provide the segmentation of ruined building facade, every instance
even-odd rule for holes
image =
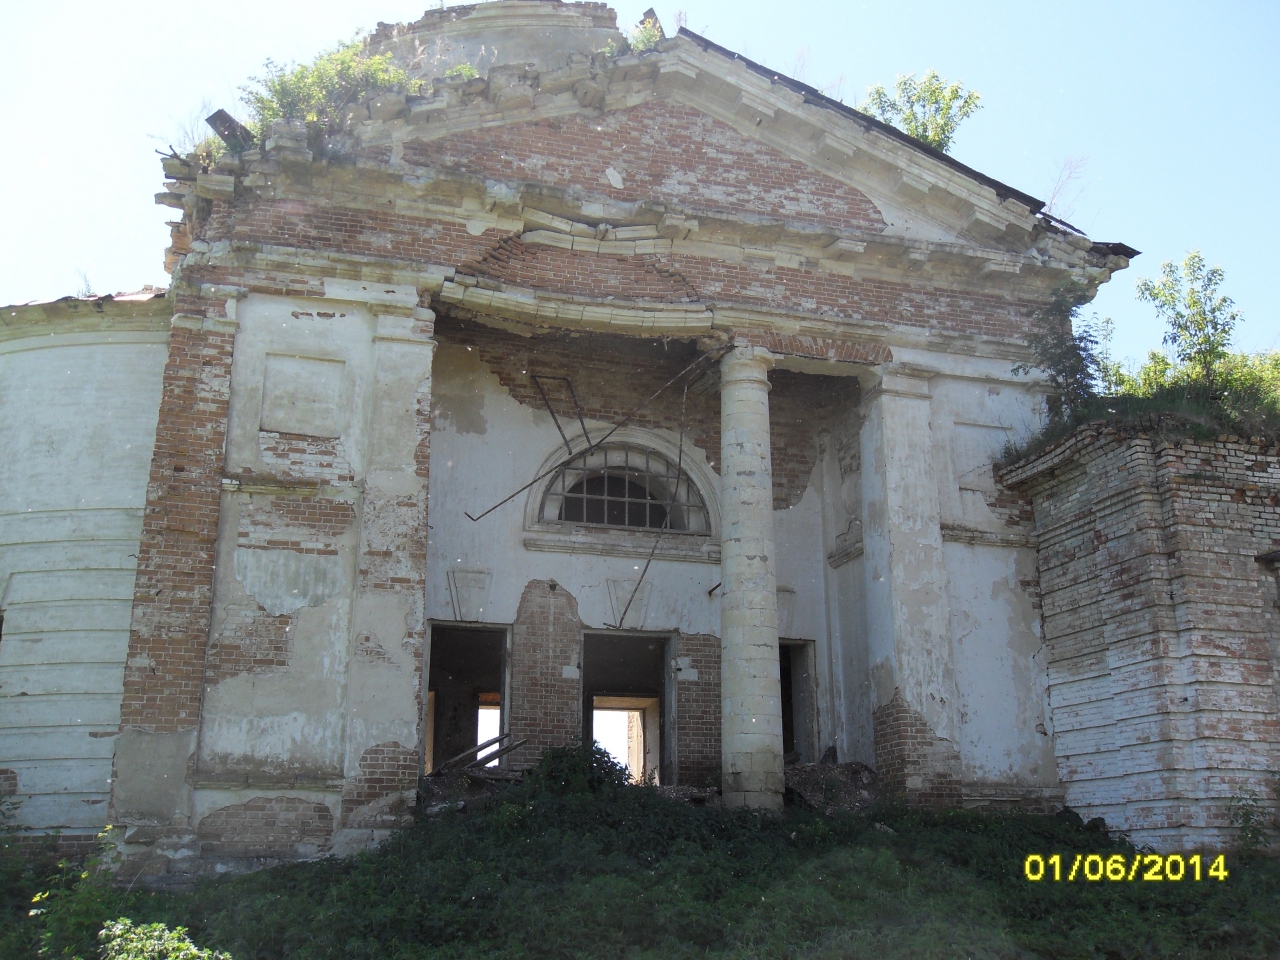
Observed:
[[[1051,663],[1041,631],[1033,490],[996,479],[992,459],[1041,423],[1039,382],[1010,370],[1026,359],[1030,315],[1068,278],[1095,289],[1135,251],[1097,242],[1040,213],[1042,203],[685,30],[641,54],[598,53],[619,36],[612,11],[597,3],[503,2],[432,12],[415,24],[379,27],[369,45],[392,53],[416,83],[357,105],[335,133],[279,122],[259,146],[203,169],[169,158],[161,201],[175,208],[170,292],[6,309],[0,321],[0,605],[0,768],[29,828],[88,836],[107,822],[124,826],[128,863],[155,879],[362,847],[403,820],[419,774],[476,741],[486,712],[517,748],[500,762],[519,769],[549,747],[591,738],[597,710],[626,710],[643,746],[633,763],[663,783],[720,787],[727,803],[780,806],[785,759],[862,761],[911,802],[1051,809],[1072,798],[1071,762],[1056,746]],[[1122,796],[1105,809],[1117,826],[1160,831],[1130,816]],[[465,61],[481,76],[428,82]]]

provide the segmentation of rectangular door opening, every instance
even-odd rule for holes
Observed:
[[[813,645],[810,641],[780,640],[779,645],[781,699],[784,760],[788,763],[816,763],[814,730],[813,657]]]
[[[672,722],[664,707],[668,637],[618,634],[585,634],[583,642],[583,739],[585,743],[597,742],[619,762],[626,766],[633,781],[649,779],[662,784],[672,783],[670,750],[663,750],[664,732]]]
[[[432,627],[426,710],[426,731],[424,755],[424,773],[431,773],[436,763],[442,763],[471,747],[496,737],[503,729],[504,655],[506,636],[503,630],[436,625]],[[483,751],[489,754],[497,747]]]

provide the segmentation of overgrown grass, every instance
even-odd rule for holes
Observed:
[[[97,931],[116,918],[186,927],[194,943],[241,959],[274,958],[638,957],[643,958],[920,957],[1273,957],[1280,954],[1280,863],[1262,860],[1230,864],[1229,880],[1194,883],[1028,883],[1021,872],[1026,854],[1132,852],[1130,848],[1068,816],[985,816],[970,812],[926,813],[883,805],[869,815],[829,818],[800,810],[778,817],[682,805],[641,786],[576,793],[550,789],[546,781],[513,790],[487,809],[443,816],[399,833],[375,852],[203,883],[189,895],[124,891],[88,876],[41,900],[47,912],[34,919],[7,914],[3,957],[30,957],[38,941],[44,957],[97,957]]]
[[[1088,423],[1098,422],[1124,430],[1174,438],[1209,439],[1225,433],[1242,437],[1280,438],[1280,351],[1256,354],[1229,354],[1215,366],[1215,383],[1209,387],[1192,365],[1174,365],[1162,352],[1151,352],[1146,363],[1130,374],[1115,368],[1109,370],[1109,395],[1093,397],[1078,403],[1068,416],[1052,417],[1045,428],[1024,443],[1007,447],[1001,458],[1007,464],[1036,455]]]

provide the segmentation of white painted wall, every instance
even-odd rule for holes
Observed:
[[[540,551],[525,548],[528,494],[522,494],[476,523],[463,514],[477,515],[531,481],[545,465],[568,453],[548,413],[516,402],[483,363],[464,347],[443,342],[437,349],[433,377],[433,411],[427,599],[427,618],[449,621],[457,618],[447,576],[450,570],[489,573],[489,587],[482,620],[492,623],[512,623],[525,585],[534,579],[555,579],[578,600],[580,616],[588,627],[604,628],[616,621],[609,581],[635,581],[645,563],[644,558]],[[775,513],[779,584],[797,591],[787,636],[810,640],[826,634],[820,498],[812,484],[799,505]],[[721,580],[719,563],[655,558],[645,579],[649,587],[638,619],[629,613],[626,626],[638,629],[720,635],[719,590],[711,598],[706,593]],[[702,494],[710,501],[719,498],[718,480],[703,451],[686,440],[683,457],[691,475],[703,478]],[[675,431],[654,430],[651,436],[673,448],[679,440]],[[610,425],[587,420],[592,437],[599,437]]]
[[[5,615],[0,643],[0,766],[18,772],[21,818],[27,826],[84,832],[104,826],[109,795],[114,737],[118,724],[138,548],[166,355],[167,332],[114,332],[40,335],[0,342],[0,603]]]

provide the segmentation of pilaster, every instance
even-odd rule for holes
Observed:
[[[938,484],[934,466],[929,371],[899,366],[889,368],[864,402],[865,420],[861,434],[863,474],[864,566],[866,579],[867,637],[874,702],[873,722],[876,765],[881,781],[913,802],[952,806],[960,802],[960,776],[958,700],[952,654]]]

